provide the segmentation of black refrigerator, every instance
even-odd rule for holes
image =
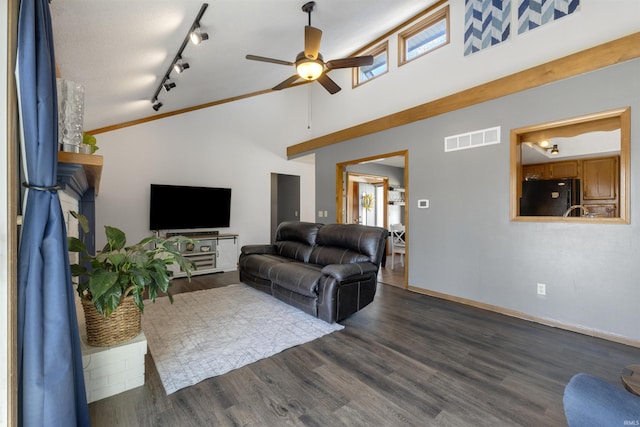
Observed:
[[[535,180],[522,182],[522,195],[520,201],[520,216],[561,216],[573,205],[580,204],[580,179],[558,179],[556,180]],[[569,216],[576,216],[580,215],[579,209],[574,209]]]

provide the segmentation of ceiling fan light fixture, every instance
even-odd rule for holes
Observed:
[[[556,144],[555,143],[551,149],[550,153],[553,155],[558,155],[559,153],[558,145]]]
[[[301,62],[296,65],[297,72],[299,76],[303,79],[310,81],[315,80],[321,76],[324,70],[323,64],[315,60],[310,60]]]
[[[304,52],[300,52],[297,56],[295,64],[296,64],[296,70],[299,77],[303,79],[308,81],[312,81],[317,79],[323,74],[324,70],[324,63],[321,55],[319,53],[317,59],[309,59],[306,57]]]
[[[209,37],[207,33],[201,31],[199,26],[197,26],[191,31],[189,36],[191,41],[194,45],[198,45],[199,44],[203,41],[208,40]]]

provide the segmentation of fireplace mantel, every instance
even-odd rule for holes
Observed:
[[[58,180],[64,191],[75,193],[78,199],[90,188],[94,189],[96,195],[98,195],[103,163],[103,156],[92,154],[83,154],[59,151],[58,154]]]

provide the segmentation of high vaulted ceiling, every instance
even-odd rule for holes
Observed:
[[[303,49],[304,26],[308,24],[308,16],[300,9],[306,0],[211,0],[200,22],[202,31],[208,33],[210,39],[196,46],[188,43],[182,56],[191,67],[179,76],[174,72],[169,75],[178,86],[169,92],[161,92],[159,98],[164,106],[157,112],[152,109],[151,99],[174,58],[203,3],[190,0],[53,0],[51,4],[56,60],[61,77],[82,84],[85,91],[85,130],[91,130],[133,121],[169,112],[241,96],[269,89],[295,73],[294,67],[246,60],[245,55],[252,54],[290,61]],[[312,25],[324,31],[320,51],[326,60],[346,57],[433,4],[436,0],[317,0],[311,19]],[[348,73],[348,70],[335,70],[334,73]],[[350,87],[344,89],[333,97],[338,97]]]

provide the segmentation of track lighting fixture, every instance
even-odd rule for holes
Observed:
[[[176,83],[167,81],[163,84],[164,89],[168,92],[172,89],[176,87]]]
[[[190,34],[190,39],[193,44],[196,45],[200,44],[203,40],[208,40],[208,34],[204,32],[201,32],[199,25],[196,25]]]
[[[174,65],[173,69],[179,74],[190,67],[188,63],[183,61],[180,57]]]
[[[203,3],[189,31],[185,37],[183,42],[161,81],[151,99],[153,105],[153,109],[157,111],[164,105],[157,99],[163,87],[167,92],[176,87],[176,83],[173,82],[169,82],[171,72],[181,73],[186,69],[190,68],[189,63],[182,61],[182,54],[190,39],[192,40],[194,44],[198,44],[204,40],[208,40],[208,34],[200,31],[200,21],[208,6],[208,3]]]

